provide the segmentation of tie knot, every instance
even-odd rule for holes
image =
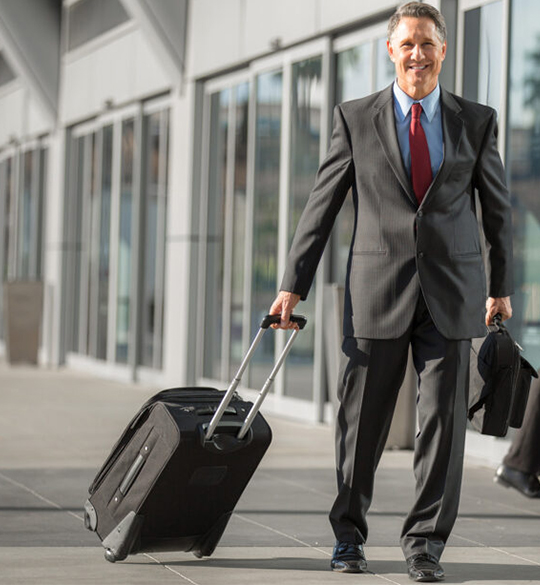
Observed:
[[[419,103],[413,103],[412,108],[412,118],[417,119],[419,119],[421,115],[423,109],[421,104]]]

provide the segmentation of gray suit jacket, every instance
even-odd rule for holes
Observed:
[[[351,186],[355,211],[355,225],[348,262],[343,333],[348,336],[378,339],[391,339],[401,336],[410,325],[421,290],[437,329],[448,339],[467,339],[485,335],[484,317],[487,288],[474,198],[475,188],[479,195],[484,231],[489,245],[490,297],[508,297],[513,291],[512,258],[512,225],[510,199],[496,142],[496,112],[491,108],[468,101],[442,89],[441,96],[445,159],[419,208],[403,163],[395,126],[392,85],[381,92],[335,106],[334,127],[329,151],[317,174],[315,185],[297,227],[281,288],[306,297],[336,217]]]

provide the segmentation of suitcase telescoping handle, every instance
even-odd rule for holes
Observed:
[[[262,321],[258,332],[243,360],[237,373],[228,388],[220,404],[208,426],[205,438],[205,440],[210,440],[213,435],[239,384],[247,366],[267,329],[273,324],[279,323],[281,319],[280,315],[267,315]],[[291,315],[290,320],[298,325],[299,329],[295,329],[289,337],[285,347],[275,364],[271,372],[252,407],[249,412],[237,436],[238,439],[242,439],[248,431],[281,367],[290,351],[298,333],[305,327],[307,320],[304,316],[298,315]]]

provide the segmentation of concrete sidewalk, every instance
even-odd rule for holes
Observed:
[[[342,575],[328,571],[333,538],[327,517],[334,496],[333,431],[329,427],[308,425],[268,418],[274,432],[274,442],[239,503],[215,555],[202,561],[187,553],[140,554],[114,565],[106,562],[97,536],[84,529],[82,509],[88,486],[125,424],[156,389],[117,383],[70,371],[8,366],[0,362],[0,585],[121,585],[190,583],[196,585],[232,585],[277,583],[284,585],[320,583],[409,584],[399,543],[401,525],[413,495],[412,458],[409,452],[385,452],[377,477],[375,497],[370,515],[370,537],[366,549],[370,574]],[[466,465],[460,516],[442,560],[448,583],[495,584],[540,583],[540,500],[529,500],[492,482],[493,470],[470,463]]]

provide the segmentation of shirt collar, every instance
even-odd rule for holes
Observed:
[[[396,111],[401,120],[404,120],[408,115],[413,103],[420,103],[429,122],[431,122],[436,112],[439,105],[440,95],[440,87],[439,83],[433,91],[421,100],[415,100],[412,98],[401,89],[396,80],[393,85],[393,91],[395,99]]]

